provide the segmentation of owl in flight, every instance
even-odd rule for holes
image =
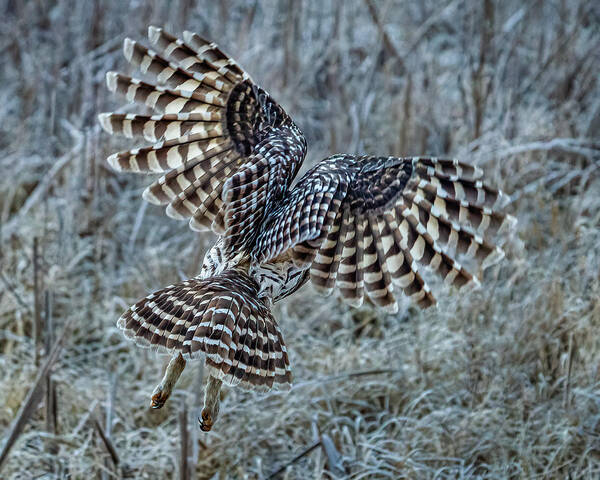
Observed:
[[[207,253],[200,275],[153,293],[129,308],[118,321],[118,326],[139,344],[170,353],[172,357],[162,380],[153,392],[151,406],[163,407],[187,361],[204,355],[208,374],[200,426],[207,432],[218,417],[221,384],[264,390],[291,385],[291,372],[283,335],[271,311],[272,303],[295,292],[309,280],[318,291],[328,294],[337,290],[343,300],[356,307],[366,300],[392,313],[397,310],[395,294],[401,290],[423,309],[436,303],[420,273],[419,264],[437,272],[447,283],[460,287],[478,281],[453,258],[460,254],[477,259],[484,268],[500,260],[504,253],[488,239],[513,222],[511,217],[500,212],[507,196],[481,182],[481,169],[453,159],[380,157],[339,154],[325,158],[292,185],[305,157],[307,145],[302,132],[280,105],[216,45],[191,32],[184,32],[182,41],[159,28],[149,27],[148,37],[153,50],[127,38],[124,43],[124,56],[144,74],[153,77],[160,86],[113,72],[107,74],[108,88],[133,102],[150,107],[156,115],[111,113],[99,115],[101,125],[108,133],[143,138],[154,145],[111,155],[107,160],[116,171],[162,174],[143,193],[144,200],[166,207],[167,216],[188,220],[193,231],[213,231],[220,237]]]

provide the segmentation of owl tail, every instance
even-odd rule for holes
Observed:
[[[291,383],[291,373],[287,352],[280,329],[272,315],[270,308],[263,300],[258,298],[258,284],[242,271],[228,270],[222,274],[202,279],[196,277],[170,286],[154,293],[141,300],[127,310],[118,321],[117,325],[139,345],[175,354],[180,353],[185,360],[196,359],[204,354],[210,376],[228,385],[265,391],[275,387],[289,387]]]

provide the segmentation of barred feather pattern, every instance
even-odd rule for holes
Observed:
[[[272,214],[259,234],[253,255],[256,262],[266,262],[289,248],[296,263],[310,269],[310,278],[317,290],[329,295],[337,285],[345,301],[356,306],[362,304],[365,298],[376,305],[394,312],[397,308],[394,290],[401,290],[423,309],[435,304],[435,299],[419,270],[419,266],[428,267],[440,275],[446,283],[459,287],[479,281],[453,257],[457,255],[476,259],[485,268],[497,263],[505,253],[486,237],[497,233],[512,222],[512,217],[498,212],[506,199],[505,194],[482,183],[480,169],[453,159],[430,158],[358,157],[336,155],[323,161],[306,174]]]
[[[180,352],[185,359],[193,359],[203,352],[212,375],[231,386],[239,385],[245,388],[269,389],[273,387],[288,387],[291,383],[291,374],[287,352],[280,329],[273,317],[268,304],[258,296],[260,286],[250,277],[240,270],[227,270],[218,275],[202,279],[193,278],[158,291],[141,300],[127,310],[118,321],[118,326],[139,345],[151,347],[170,352]]]
[[[155,115],[109,113],[99,115],[100,123],[107,132],[132,138],[141,137],[155,145],[112,154],[107,160],[115,170],[142,173],[159,173],[164,174],[144,191],[144,199],[157,205],[167,205],[167,215],[177,219],[188,219],[191,229],[198,231],[210,230],[223,235],[228,229],[232,234],[230,251],[243,247],[249,250],[254,236],[246,234],[249,222],[261,220],[266,203],[254,202],[257,197],[279,198],[289,186],[304,158],[306,143],[302,133],[282,108],[262,89],[253,83],[249,75],[216,45],[191,32],[184,32],[182,41],[159,28],[150,27],[148,33],[151,49],[129,38],[124,41],[123,51],[125,58],[143,74],[153,79],[157,84],[113,72],[107,73],[107,85],[110,90],[123,96],[130,102],[147,106],[156,111]],[[253,168],[265,163],[273,172],[257,180]],[[226,216],[225,196],[232,212]],[[222,194],[227,184],[228,194]]]
[[[271,313],[271,304],[297,291],[309,280],[323,295],[338,291],[346,302],[357,307],[366,300],[389,311],[397,311],[396,294],[401,291],[424,309],[437,302],[422,276],[423,267],[435,271],[447,284],[460,287],[478,282],[458,261],[464,258],[474,258],[484,269],[497,262],[505,255],[493,240],[515,224],[514,219],[502,212],[507,196],[483,183],[481,169],[455,159],[428,157],[409,158],[336,155],[326,158],[313,167],[292,187],[307,152],[303,134],[280,105],[251,79],[247,72],[215,44],[193,33],[184,32],[182,41],[161,29],[150,26],[148,33],[150,48],[126,38],[123,50],[126,59],[150,80],[139,79],[113,72],[107,74],[107,87],[132,102],[153,109],[153,114],[108,113],[99,115],[101,125],[108,133],[146,140],[154,144],[114,154],[107,161],[117,171],[161,174],[143,193],[144,200],[164,206],[169,217],[187,220],[194,231],[211,230],[221,236],[206,256],[200,275],[153,293],[127,310],[117,324],[138,343],[193,359],[204,353],[213,382],[205,426],[209,429],[218,412],[218,383],[263,389],[290,385],[291,377],[287,352],[280,330]],[[171,391],[159,389],[162,403]]]
[[[309,280],[309,270],[296,267],[289,253],[262,264],[254,264],[250,266],[248,274],[259,285],[258,297],[263,299],[267,302],[276,302],[294,293]],[[216,243],[206,252],[199,278],[214,277],[227,270],[233,269],[238,265],[239,257],[227,257],[224,246],[224,237],[219,237]]]
[[[285,196],[297,171],[302,163],[306,150],[305,144],[293,129],[288,127],[278,128],[270,127],[261,142],[257,145],[250,161],[243,166],[225,182],[222,193],[222,199],[225,204],[224,210],[225,242],[224,247],[228,254],[245,249],[249,252],[253,249],[258,230],[257,225],[261,224],[267,212],[271,211]]]

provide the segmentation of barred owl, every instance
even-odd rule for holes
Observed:
[[[152,204],[165,205],[168,216],[187,220],[194,231],[211,230],[220,236],[215,246],[207,253],[200,275],[153,293],[129,308],[117,323],[136,343],[168,352],[173,356],[162,380],[153,393],[150,405],[159,409],[168,398],[187,360],[204,356],[209,374],[200,426],[209,431],[217,418],[221,383],[263,390],[290,386],[292,377],[283,335],[271,311],[272,303],[296,291],[308,281],[325,295],[337,290],[343,300],[356,307],[366,300],[393,313],[397,308],[395,296],[401,290],[423,309],[436,303],[420,272],[423,265],[438,273],[447,283],[461,287],[478,281],[454,259],[460,254],[477,259],[484,268],[500,260],[505,254],[489,239],[514,221],[500,210],[507,196],[481,182],[481,169],[453,159],[376,157],[339,154],[325,158],[292,185],[305,157],[307,145],[302,132],[279,104],[215,44],[187,31],[181,41],[159,28],[150,27],[148,37],[155,51],[127,38],[124,43],[125,58],[143,73],[153,77],[160,86],[113,72],[107,74],[108,88],[132,102],[148,106],[158,114],[152,115],[109,113],[98,116],[102,126],[108,133],[143,138],[154,145],[111,155],[107,160],[116,171],[162,174],[144,191],[143,198]]]

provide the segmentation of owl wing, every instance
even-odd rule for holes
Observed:
[[[392,291],[397,287],[424,308],[436,303],[434,298],[419,272],[418,264],[431,267],[448,283],[459,286],[478,281],[453,258],[458,253],[478,259],[484,268],[500,260],[505,253],[488,239],[514,219],[498,211],[508,197],[482,183],[480,169],[453,159],[380,157],[337,155],[325,159],[303,177],[268,218],[258,237],[254,257],[255,262],[266,262],[283,254],[290,254],[296,263],[310,269],[310,278],[315,287],[327,294],[337,286],[345,300],[354,305],[360,305],[366,295],[375,305],[394,310],[398,308]]]
[[[159,113],[155,115],[108,113],[99,116],[102,127],[108,132],[132,138],[141,137],[155,145],[114,154],[107,159],[115,170],[164,174],[144,191],[143,197],[152,204],[167,205],[167,214],[173,218],[188,219],[193,230],[211,229],[218,233],[232,233],[226,244],[233,250],[237,243],[250,242],[249,224],[260,218],[269,202],[280,198],[290,185],[305,155],[306,143],[302,134],[286,113],[264,90],[257,86],[237,63],[222,52],[216,44],[208,42],[194,33],[184,32],[184,42],[155,27],[149,27],[149,41],[161,54],[127,38],[124,43],[125,58],[143,73],[153,77],[160,86],[113,72],[107,73],[107,83],[110,90],[124,95],[128,101],[145,105]]]

